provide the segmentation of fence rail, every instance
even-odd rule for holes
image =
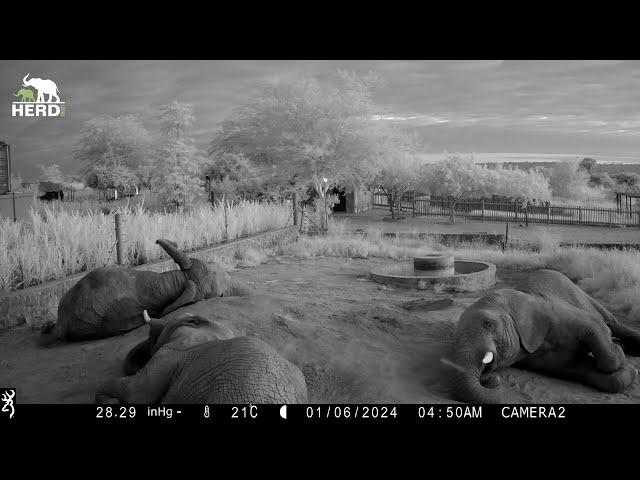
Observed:
[[[629,210],[622,208],[612,209],[593,207],[586,207],[579,205],[551,205],[532,204],[524,205],[520,202],[511,201],[496,201],[489,199],[469,199],[457,201],[452,205],[452,200],[447,198],[422,196],[410,192],[402,195],[398,209],[403,212],[412,212],[413,216],[448,217],[463,218],[484,221],[501,221],[572,225],[599,226],[633,226],[640,227],[640,211]],[[373,195],[373,206],[389,207],[388,196],[377,190]]]

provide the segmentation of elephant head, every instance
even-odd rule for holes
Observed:
[[[209,267],[203,262],[197,259],[189,257],[177,248],[176,243],[165,239],[160,239],[155,242],[162,247],[165,251],[176,263],[185,274],[187,278],[195,284],[201,297],[205,299],[215,297],[221,297],[227,293],[231,283],[231,279],[229,275],[220,265],[216,264]]]
[[[214,321],[189,313],[177,316],[168,320],[151,318],[145,309],[143,314],[144,320],[149,326],[149,337],[141,342],[132,349],[127,356],[124,363],[124,371],[126,375],[133,375],[145,366],[151,358],[161,348],[166,345],[175,350],[185,350],[189,348],[209,341],[229,339],[235,336],[230,329]]]
[[[481,403],[509,403],[514,402],[499,384],[499,378],[491,373],[501,368],[509,367],[540,347],[549,329],[549,321],[536,300],[525,293],[513,290],[503,290],[483,297],[463,312],[457,326],[451,359],[443,359],[443,363],[450,367],[452,392],[456,399]]]

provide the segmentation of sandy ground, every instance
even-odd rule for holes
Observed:
[[[491,222],[469,221],[463,218],[456,219],[456,224],[451,224],[447,218],[439,217],[411,217],[411,212],[405,213],[407,219],[396,222],[383,222],[382,218],[390,215],[390,211],[380,208],[375,208],[360,214],[354,214],[334,213],[333,218],[340,220],[346,220],[349,229],[362,229],[371,226],[381,229],[385,232],[415,232],[438,233],[470,233],[485,232],[491,234],[505,234],[506,222]],[[543,234],[560,242],[605,244],[603,243],[640,243],[640,229],[636,227],[616,228],[565,225],[551,225],[531,223],[526,227],[524,222],[509,222],[509,237],[512,241],[521,242],[531,241],[536,235]]]
[[[255,335],[269,343],[303,370],[306,378],[311,402],[318,403],[452,402],[444,384],[439,359],[449,344],[455,323],[464,309],[484,293],[448,295],[389,288],[367,280],[366,274],[373,265],[384,262],[327,258],[308,261],[273,259],[257,267],[239,269],[232,273],[234,278],[252,283],[256,295],[208,300],[182,309],[175,313],[187,310],[223,322],[239,334]],[[27,328],[8,329],[0,332],[0,386],[17,387],[17,401],[27,403],[92,403],[97,384],[112,376],[119,376],[122,362],[129,349],[148,334],[146,325],[123,336],[96,341],[75,343],[44,349],[33,344],[36,334]],[[510,368],[502,373],[504,384],[523,393],[536,403],[640,403],[640,381],[623,394],[604,394],[584,386]],[[431,311],[408,310],[402,305],[420,299],[434,300],[450,298]],[[499,271],[497,287],[517,285],[523,274]],[[640,369],[640,358],[628,358]]]

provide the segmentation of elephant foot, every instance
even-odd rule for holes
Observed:
[[[492,389],[494,388],[498,388],[501,384],[501,379],[498,375],[494,374],[488,374],[488,375],[481,377],[480,382],[483,387]]]
[[[638,371],[634,366],[627,362],[625,362],[620,369],[613,373],[609,374],[604,386],[608,387],[606,391],[613,393],[618,393],[623,391],[633,384],[638,375]]]
[[[619,369],[611,373],[600,372],[592,358],[587,358],[576,362],[565,370],[561,372],[557,372],[557,376],[576,381],[608,393],[619,393],[631,386],[638,376],[638,372],[636,368],[628,362],[624,362]]]

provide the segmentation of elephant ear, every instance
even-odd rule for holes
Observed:
[[[151,357],[152,341],[148,338],[134,347],[127,355],[124,362],[123,368],[125,375],[130,376],[134,375],[137,373],[147,364]]]
[[[543,343],[550,327],[550,320],[548,316],[544,314],[542,307],[539,303],[534,300],[528,301],[520,301],[515,305],[511,306],[510,313],[514,321],[515,327],[520,338],[521,343],[527,352],[532,353],[536,351]]]

